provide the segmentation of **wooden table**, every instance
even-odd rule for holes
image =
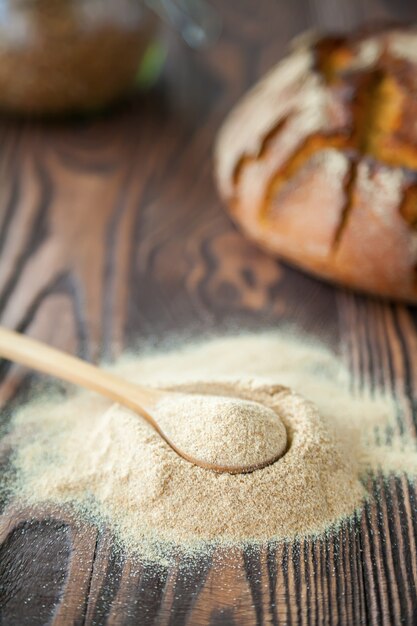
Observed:
[[[212,181],[212,138],[224,115],[242,92],[283,54],[290,37],[309,26],[350,27],[363,18],[391,17],[409,19],[417,15],[411,0],[392,3],[374,0],[340,3],[329,0],[260,0],[216,1],[225,21],[220,44],[206,53],[192,53],[173,40],[164,77],[154,92],[98,119],[48,124],[4,120],[0,121],[0,322],[91,360],[115,358],[126,346],[139,348],[150,337],[157,346],[171,333],[218,330],[237,323],[244,328],[272,327],[287,320],[334,346],[351,366],[353,385],[375,384],[395,392],[403,405],[403,428],[416,434],[417,339],[415,310],[397,304],[386,304],[327,286],[264,255],[237,232],[221,208]],[[265,547],[254,553],[241,551],[200,560],[191,571],[180,566],[163,569],[137,565],[114,549],[109,532],[75,522],[61,511],[20,510],[15,504],[5,506],[0,522],[0,622],[8,626],[48,624],[198,625],[301,624],[417,624],[417,486],[404,479],[375,478],[369,485],[373,497],[358,520],[345,524],[338,534],[320,540]],[[10,406],[22,400],[30,382],[24,370],[1,363],[1,400]]]

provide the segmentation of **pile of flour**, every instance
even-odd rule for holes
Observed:
[[[109,526],[125,549],[145,555],[157,545],[180,545],[201,549],[211,541],[231,544],[289,538],[320,533],[355,512],[366,498],[363,478],[371,471],[415,473],[417,469],[417,453],[414,445],[396,430],[396,409],[391,398],[366,394],[354,398],[349,390],[349,375],[337,357],[320,345],[310,343],[304,338],[274,332],[213,338],[179,346],[167,352],[122,358],[112,369],[120,375],[138,383],[200,394],[225,395],[261,402],[275,411],[286,426],[290,447],[281,459],[269,467],[242,475],[220,474],[194,466],[175,454],[151,427],[132,412],[87,392],[37,399],[17,410],[12,419],[8,440],[14,447],[13,466],[9,485],[14,496],[31,505],[69,504],[83,516]],[[225,445],[231,440],[239,441],[247,425],[237,423],[232,432],[224,432]]]

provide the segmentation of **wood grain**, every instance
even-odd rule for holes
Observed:
[[[212,138],[226,112],[244,90],[282,55],[290,37],[310,26],[345,27],[367,18],[414,18],[417,12],[411,2],[387,0],[347,3],[340,12],[329,0],[232,1],[215,3],[224,18],[224,32],[218,45],[205,53],[192,53],[171,37],[169,61],[161,81],[154,91],[98,118],[49,123],[0,119],[0,322],[94,361],[115,358],[122,350],[147,344],[161,345],[172,333],[194,335],[214,329],[272,327],[288,321],[335,347],[352,371],[352,393],[359,393],[365,384],[395,393],[400,405],[396,429],[416,437],[417,318],[414,310],[369,299],[329,287],[265,256],[235,231],[219,204],[211,177]],[[78,523],[64,510],[19,510],[17,503],[4,503],[0,524],[0,623],[7,625],[192,625],[231,626],[236,625],[417,624],[417,486],[405,478],[369,478],[370,499],[360,516],[324,538],[262,547],[257,550],[214,551],[191,566],[181,553],[175,566],[165,568],[135,563],[126,555],[115,550],[110,531]],[[9,408],[23,400],[33,381],[24,370],[4,362],[0,363],[0,402]],[[0,463],[6,462],[8,449],[0,448]]]

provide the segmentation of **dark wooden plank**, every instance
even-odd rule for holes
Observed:
[[[373,624],[414,624],[417,618],[416,592],[417,570],[416,529],[417,514],[416,483],[404,476],[388,478],[377,476],[369,478],[368,490],[372,497],[363,511],[360,534],[360,542],[363,558],[364,581],[369,622]],[[370,299],[364,299],[347,293],[340,296],[343,323],[342,336],[350,338],[346,350],[351,366],[354,390],[359,391],[364,385],[394,393],[399,409],[395,428],[398,434],[407,434],[412,438],[416,438],[416,416],[415,393],[417,378],[415,311],[398,305],[389,305]],[[380,434],[388,440],[394,433],[388,432]]]
[[[331,288],[265,256],[236,231],[220,207],[211,177],[212,140],[223,116],[241,93],[282,55],[291,36],[310,26],[344,28],[367,18],[417,16],[410,2],[377,1],[345,3],[341,9],[329,0],[265,0],[216,3],[224,18],[224,33],[218,46],[205,53],[191,53],[173,41],[164,79],[153,93],[101,118],[49,124],[0,121],[0,322],[92,360],[115,357],[126,347],[146,342],[163,343],[166,334],[228,328],[232,324],[247,328],[270,327],[289,320],[338,349],[353,371],[352,391],[357,394],[365,384],[393,391],[400,402],[397,431],[416,435],[415,389],[417,342],[415,313],[401,306],[391,306]],[[378,476],[369,486],[373,497],[360,518],[321,539],[266,546],[256,550],[216,551],[190,565],[180,554],[176,566],[162,568],[138,563],[115,549],[110,532],[75,523],[63,512],[21,511],[9,505],[1,518],[0,577],[1,622],[7,624],[237,625],[252,624],[416,624],[417,519],[415,486],[403,478],[384,481]],[[18,367],[0,367],[0,398],[3,403],[13,400],[26,374]]]
[[[15,526],[2,544],[0,554],[0,618],[2,623],[19,626],[24,624],[43,625],[50,619],[60,598],[67,574],[70,551],[69,538],[70,528],[58,522],[42,523],[28,519]]]
[[[363,546],[365,581],[366,586],[369,620],[371,624],[414,624],[417,618],[416,577],[417,562],[415,536],[415,524],[417,515],[416,502],[416,486],[408,481],[405,477],[386,479],[380,476],[369,485],[373,500],[365,509],[362,521],[361,541]]]
[[[65,623],[72,624],[83,623],[86,607],[91,575],[95,553],[97,531],[94,527],[80,522],[64,512],[51,509],[38,511],[12,507],[5,510],[0,519],[0,624],[32,625],[49,623],[60,624]]]

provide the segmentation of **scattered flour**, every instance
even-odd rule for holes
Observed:
[[[220,474],[194,466],[176,455],[149,425],[130,411],[83,391],[64,399],[56,397],[40,398],[18,409],[13,417],[8,438],[14,449],[13,472],[8,478],[13,496],[32,505],[68,503],[83,515],[109,525],[125,549],[147,556],[156,546],[180,545],[200,549],[212,542],[236,543],[277,539],[320,533],[359,508],[366,497],[363,478],[372,471],[417,473],[417,449],[398,428],[396,408],[391,397],[364,395],[354,398],[349,390],[349,375],[336,356],[320,346],[298,337],[269,332],[215,338],[162,353],[121,359],[112,369],[129,380],[184,392],[235,397],[260,402],[280,417],[288,435],[288,450],[276,463],[261,470],[242,475]],[[241,434],[238,423],[235,430],[223,433],[225,446]]]

